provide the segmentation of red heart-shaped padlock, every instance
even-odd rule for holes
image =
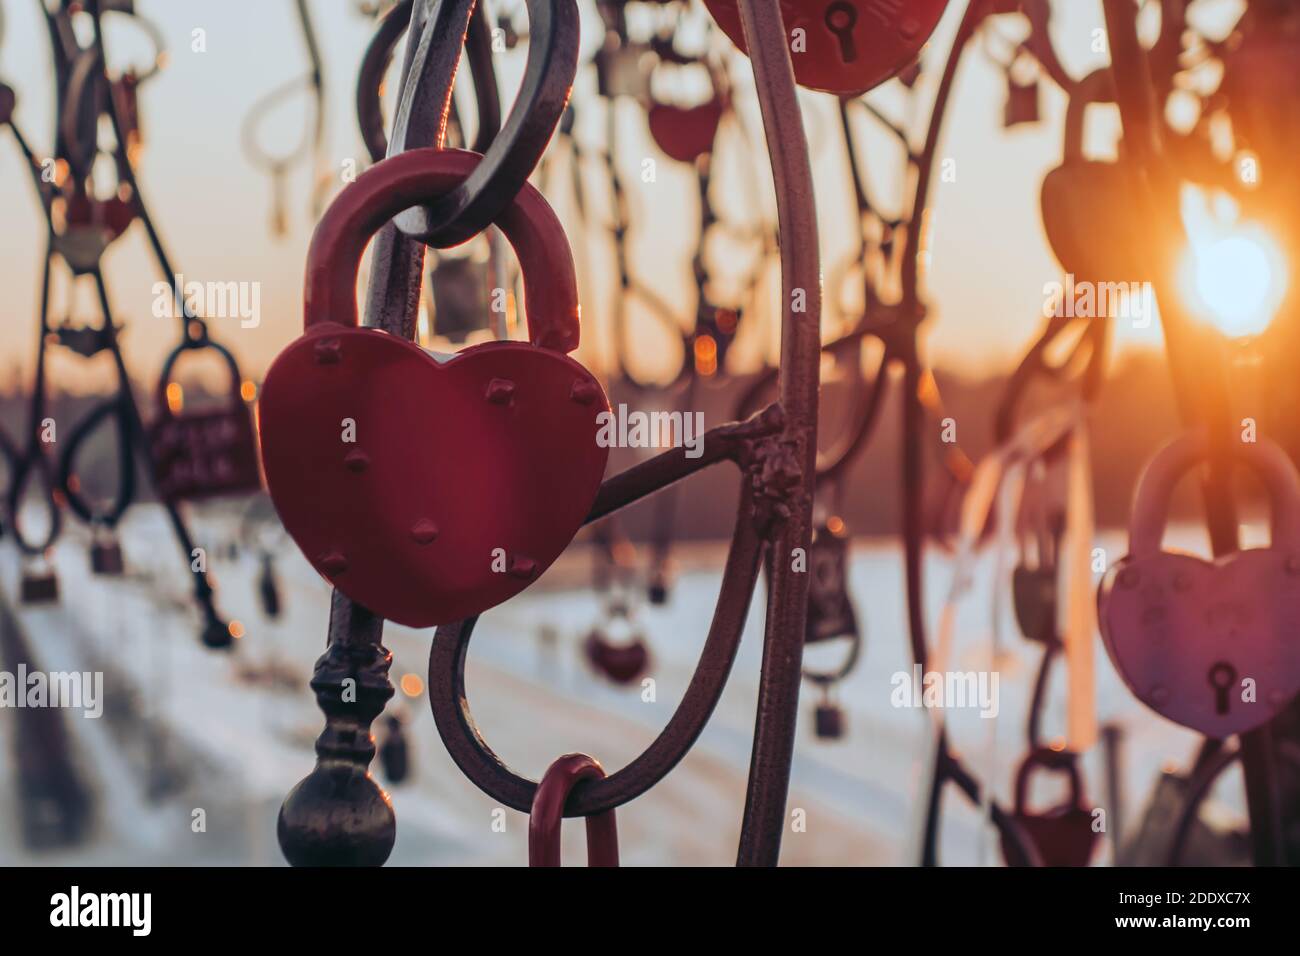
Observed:
[[[1160,544],[1170,493],[1185,471],[1211,454],[1205,434],[1194,431],[1161,449],[1143,474],[1134,503],[1128,554],[1106,573],[1099,591],[1099,621],[1105,646],[1120,676],[1139,699],[1168,719],[1217,739],[1245,732],[1272,720],[1300,691],[1300,513],[1300,478],[1285,452],[1265,438],[1251,444],[1232,440],[1225,444],[1233,454],[1252,466],[1270,492],[1273,511],[1272,545],[1223,556],[1212,563],[1187,554],[1160,550]]]
[[[350,598],[382,617],[415,627],[435,626],[477,614],[522,591],[558,557],[584,522],[602,481],[608,450],[597,442],[598,416],[609,409],[603,389],[584,367],[564,354],[576,347],[579,335],[577,289],[571,252],[559,221],[538,191],[527,185],[497,222],[516,250],[523,273],[531,343],[494,342],[438,357],[397,336],[356,326],[355,286],[359,260],[370,235],[399,211],[434,198],[465,179],[482,157],[466,150],[408,150],[371,167],[338,196],[316,229],[308,256],[304,335],[283,351],[267,373],[259,409],[267,486],[284,525],[314,567]]]
[[[941,19],[948,0],[781,0],[781,13],[790,43],[792,65],[797,83],[808,88],[844,95],[862,93],[893,77],[914,61]],[[746,48],[737,0],[705,0],[705,5],[722,30],[743,52]]]
[[[720,96],[696,106],[687,108],[657,102],[651,105],[647,115],[650,132],[659,148],[672,159],[685,163],[693,163],[701,156],[712,150],[724,109],[724,101]]]

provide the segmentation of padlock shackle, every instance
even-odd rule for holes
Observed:
[[[1195,429],[1177,438],[1156,453],[1147,466],[1139,480],[1131,515],[1129,555],[1135,558],[1152,556],[1160,552],[1171,495],[1178,482],[1190,468],[1210,459],[1215,450],[1205,429]],[[1255,443],[1228,439],[1222,446],[1234,459],[1250,467],[1262,481],[1269,494],[1271,506],[1271,544],[1300,548],[1300,476],[1290,458],[1277,444],[1261,436]]]
[[[304,330],[334,324],[352,328],[359,326],[356,287],[361,258],[373,234],[400,212],[432,201],[466,179],[484,157],[468,150],[420,148],[386,158],[361,174],[335,198],[317,225],[307,255],[304,300]],[[576,272],[569,243],[558,217],[539,191],[527,183],[495,222],[515,250],[523,278],[529,339],[534,345],[563,353],[574,351],[580,341],[580,310]]]
[[[244,403],[241,395],[242,377],[237,361],[232,353],[226,347],[211,339],[205,337],[199,340],[187,339],[171,351],[165,360],[159,376],[157,390],[158,414],[160,418],[174,418],[166,398],[166,390],[170,382],[173,369],[182,354],[208,349],[215,351],[222,357],[230,373],[231,379],[230,393],[233,405],[237,408]]]
[[[565,804],[574,787],[581,781],[603,779],[606,775],[599,762],[586,754],[574,753],[560,757],[548,767],[537,787],[531,807],[529,821],[529,867],[557,867],[561,865],[560,834]],[[614,809],[587,816],[588,865],[595,867],[614,867],[619,866],[616,818]]]
[[[1097,69],[1080,80],[1070,92],[1064,124],[1063,162],[1079,162],[1084,160],[1083,142],[1087,109],[1094,104],[1108,104],[1116,102],[1113,77],[1109,67]]]
[[[1068,752],[1056,751],[1046,747],[1038,747],[1029,753],[1019,767],[1016,778],[1014,812],[1016,816],[1026,815],[1028,803],[1028,785],[1031,772],[1036,769],[1043,769],[1068,774],[1071,789],[1070,806],[1074,809],[1083,805],[1082,780],[1078,769],[1076,756]]]

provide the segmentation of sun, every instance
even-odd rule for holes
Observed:
[[[1189,238],[1189,246],[1184,258],[1181,280],[1183,297],[1194,314],[1232,339],[1248,338],[1262,333],[1271,322],[1285,295],[1287,284],[1287,269],[1281,250],[1271,235],[1259,224],[1235,222],[1235,210],[1230,203],[1218,203],[1214,214],[1209,211],[1202,195],[1198,199],[1193,192],[1193,199],[1184,198],[1183,211]]]

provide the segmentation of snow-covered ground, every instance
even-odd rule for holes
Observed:
[[[324,641],[329,589],[288,545],[278,560],[285,614],[276,622],[265,619],[255,594],[259,562],[251,552],[223,560],[220,544],[236,534],[231,511],[198,514],[198,537],[209,549],[222,609],[247,630],[232,655],[205,650],[197,641],[198,620],[187,602],[189,579],[159,508],[134,508],[122,530],[130,576],[113,580],[89,574],[85,532],[72,528],[55,550],[63,600],[51,609],[16,606],[18,559],[9,544],[0,549],[0,583],[42,670],[104,670],[107,714],[97,721],[66,713],[80,768],[97,795],[94,836],[80,847],[36,854],[23,848],[13,787],[12,712],[0,712],[0,863],[281,864],[274,822],[281,798],[313,765],[312,743],[323,722],[306,683]],[[547,581],[481,619],[470,654],[466,678],[475,718],[484,736],[507,764],[534,778],[559,754],[586,750],[613,770],[639,753],[662,729],[691,676],[715,601],[721,551],[696,547],[682,552],[683,571],[666,607],[637,606],[636,621],[651,641],[656,701],[598,680],[580,658],[581,639],[602,613],[598,597],[586,591],[547,590]],[[921,711],[890,707],[891,676],[909,671],[900,554],[894,542],[858,542],[851,565],[851,590],[867,635],[863,659],[836,696],[847,712],[848,735],[834,744],[816,740],[810,724],[816,693],[805,689],[789,807],[806,810],[806,831],[786,833],[782,859],[791,864],[912,863],[929,724]],[[622,855],[626,864],[728,864],[734,860],[749,755],[761,648],[762,586],[760,582],[731,681],[710,724],[691,753],[662,784],[618,812]],[[390,789],[399,824],[393,864],[522,864],[526,858],[526,819],[507,810],[505,833],[493,827],[495,803],[461,776],[440,744],[422,689],[431,633],[388,625],[384,642],[393,652],[394,710],[406,718],[413,772],[410,780]],[[1016,636],[1009,620],[999,641],[1000,715],[985,721],[973,711],[951,712],[951,738],[970,768],[1008,801],[1015,764],[1024,752],[1024,718],[1039,651]],[[1127,821],[1136,821],[1162,765],[1185,762],[1197,738],[1142,709],[1120,684],[1097,643],[1099,719],[1125,728],[1123,782]],[[946,798],[942,858],[947,863],[997,863],[1001,859],[976,810],[952,789]],[[982,669],[991,636],[993,560],[983,560],[961,616],[954,668]],[[927,580],[931,620],[936,620],[952,574],[946,556],[930,555]],[[1105,804],[1102,754],[1096,747],[1083,762],[1090,805]],[[1058,667],[1043,727],[1050,736],[1064,729],[1064,676]],[[1234,770],[1215,793],[1226,812],[1240,811],[1240,781]],[[584,856],[582,827],[565,826],[566,860]],[[271,665],[292,674],[296,687],[273,687],[263,678]],[[191,825],[199,809],[206,822],[202,833]],[[558,635],[550,645],[539,638],[544,627]],[[1122,553],[1122,537],[1103,542]],[[1036,798],[1051,800],[1051,781]]]

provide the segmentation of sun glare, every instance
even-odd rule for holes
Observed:
[[[1183,295],[1193,313],[1231,338],[1247,338],[1261,333],[1271,322],[1285,294],[1287,283],[1286,266],[1279,246],[1265,229],[1257,224],[1237,221],[1234,203],[1217,201],[1212,212],[1203,192],[1190,186],[1183,195],[1183,217],[1189,236],[1189,247],[1184,259],[1181,280]]]

